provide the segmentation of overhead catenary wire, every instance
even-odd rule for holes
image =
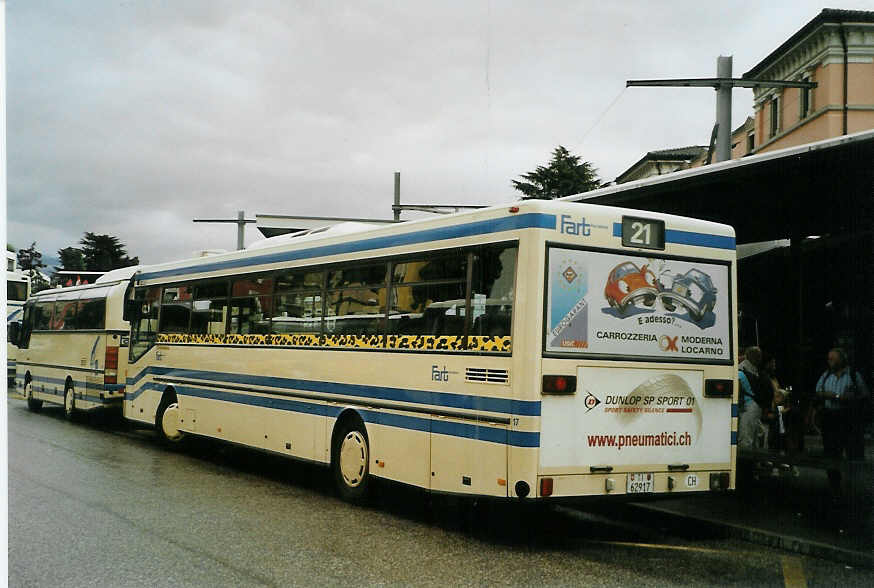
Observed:
[[[624,94],[628,87],[623,86],[621,90],[608,105],[598,116],[595,120],[583,134],[578,143],[579,145],[583,144],[588,136],[598,125],[608,113],[618,102]]]

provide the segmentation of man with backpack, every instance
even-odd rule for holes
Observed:
[[[746,449],[757,447],[767,449],[767,435],[763,435],[762,418],[767,416],[773,397],[773,390],[770,382],[760,370],[762,366],[762,352],[759,347],[753,346],[746,349],[744,358],[739,367],[739,382],[740,386],[739,395],[740,415],[739,419],[738,444],[739,448]]]
[[[828,369],[820,376],[815,389],[817,399],[820,404],[821,424],[824,452],[827,457],[841,460],[845,453],[848,460],[864,460],[864,441],[863,430],[866,410],[870,407],[870,395],[862,377],[849,366],[847,356],[842,348],[833,348],[827,354]],[[841,474],[839,469],[829,469],[828,474],[833,498],[838,499],[841,494]]]

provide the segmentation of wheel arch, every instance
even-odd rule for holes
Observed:
[[[334,463],[338,440],[341,433],[347,425],[355,424],[360,426],[369,445],[370,441],[370,437],[368,433],[366,423],[361,415],[356,409],[350,408],[345,408],[337,417],[335,421],[331,436],[330,453],[331,463]]]
[[[160,401],[155,409],[155,412],[153,418],[155,422],[155,426],[158,426],[157,418],[162,406],[170,404],[174,402],[178,402],[178,397],[175,388],[171,383],[164,388]]]

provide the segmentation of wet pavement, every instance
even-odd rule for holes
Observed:
[[[869,436],[866,440],[865,460],[856,462],[825,459],[822,454],[821,438],[809,436],[806,440],[807,451],[795,454],[777,454],[760,451],[747,451],[738,459],[738,492],[726,495],[716,494],[703,495],[693,500],[671,499],[636,505],[643,511],[672,525],[697,525],[723,528],[727,535],[763,545],[778,546],[789,551],[808,554],[874,569],[874,442]],[[826,470],[831,465],[842,471],[843,491],[841,498],[837,500],[831,495]]]
[[[395,585],[709,585],[783,585],[800,578],[809,585],[868,586],[874,584],[874,571],[743,542],[716,529],[687,525],[672,529],[618,506],[528,509],[514,503],[472,502],[440,497],[394,485],[380,484],[372,505],[358,508],[336,499],[325,469],[200,440],[179,451],[161,447],[151,431],[129,430],[122,423],[66,422],[60,409],[46,408],[40,415],[28,412],[22,399],[8,396],[9,434],[9,586],[120,586]]]

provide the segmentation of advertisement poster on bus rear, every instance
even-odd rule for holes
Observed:
[[[692,359],[718,363],[731,362],[730,265],[721,263],[668,259],[621,253],[589,251],[554,247],[549,249],[545,341],[546,352],[555,352],[656,359]]]
[[[578,387],[575,395],[548,397],[542,404],[541,463],[544,467],[575,467],[594,464],[609,464],[614,465],[724,463],[729,461],[731,446],[729,442],[730,402],[705,399],[703,393],[704,382],[703,371],[699,369],[657,369],[582,367],[577,371]]]

